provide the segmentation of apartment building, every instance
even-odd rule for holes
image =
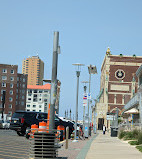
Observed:
[[[23,95],[25,97],[22,97],[19,93],[19,97],[17,99],[16,97],[18,92],[23,92],[22,89],[19,88],[17,82],[17,78],[20,78],[21,81],[25,80],[24,81],[25,86],[24,89],[26,93],[27,83],[27,76],[20,74],[17,73],[18,67],[17,65],[0,64],[0,113],[2,110],[2,105],[3,91],[5,91],[6,95],[5,94],[5,99],[4,114],[8,114],[9,117],[11,117],[13,113],[17,110],[25,110],[26,96],[25,92]],[[22,104],[21,106],[19,105]]]
[[[22,74],[27,74],[28,76],[28,80],[27,84],[30,85],[41,85],[43,84],[44,70],[44,62],[40,59],[38,55],[36,56],[28,57],[28,58],[23,60],[22,67]]]
[[[48,112],[49,102],[50,104],[50,94],[51,84],[47,84],[43,85],[27,85],[27,92],[26,107],[26,111],[33,111],[44,112]]]

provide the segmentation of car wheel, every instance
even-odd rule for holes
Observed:
[[[17,131],[17,134],[20,136],[24,136],[25,134],[25,132]]]

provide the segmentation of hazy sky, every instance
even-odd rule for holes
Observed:
[[[108,45],[110,48],[112,54],[118,55],[121,53],[125,55],[131,55],[135,54],[138,56],[142,55],[141,48],[142,50],[142,0],[22,0],[0,0],[0,63],[18,65],[20,74],[22,71],[22,59],[38,54],[45,64],[45,72],[44,79],[51,79],[53,44],[53,35],[54,31],[59,31],[59,41],[61,48],[61,53],[58,60],[58,78],[61,82],[60,109],[60,116],[64,116],[65,109],[72,110],[73,114],[75,114],[76,99],[76,75],[74,66],[71,65],[74,63],[82,63],[86,65],[81,70],[79,93],[79,119],[81,119],[83,110],[82,102],[83,94],[83,86],[81,81],[88,80],[89,76],[87,68],[87,65],[91,64],[97,66],[98,74],[92,76],[91,89],[92,97],[95,98],[99,94],[100,84],[100,70]]]

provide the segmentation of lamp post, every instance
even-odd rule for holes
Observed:
[[[84,101],[83,101],[83,132],[85,132],[85,106],[87,106],[87,103],[84,103]],[[84,84],[84,97],[83,98],[88,95],[86,93],[87,86],[86,85],[87,83],[90,83],[88,81],[82,81],[83,84]],[[83,100],[84,100],[84,99]]]
[[[89,96],[90,96],[88,100],[88,130],[89,128],[89,106],[91,97],[90,93],[91,79],[91,74],[97,74],[97,70],[96,66],[90,64],[88,67],[89,77]],[[89,130],[88,133],[89,134]],[[90,135],[88,135],[88,136],[89,136]]]
[[[75,134],[73,142],[74,142],[78,141],[76,140],[77,132],[77,128],[78,114],[78,97],[79,85],[79,81],[80,71],[81,73],[80,68],[82,66],[84,66],[84,64],[76,63],[77,64],[73,64],[71,65],[77,66],[76,77],[77,75],[77,88],[76,101],[76,108],[75,121]]]

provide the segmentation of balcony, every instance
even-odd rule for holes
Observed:
[[[132,108],[137,106],[138,104],[139,106],[139,94],[138,93],[131,99],[130,100],[124,107],[125,111],[126,110],[132,109]]]

